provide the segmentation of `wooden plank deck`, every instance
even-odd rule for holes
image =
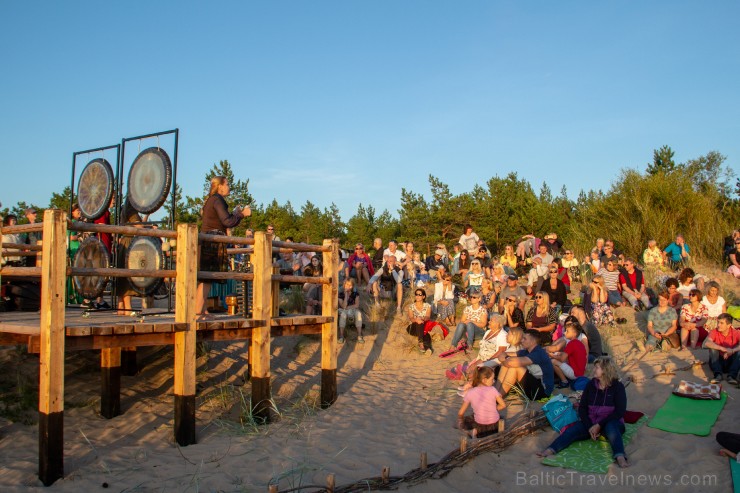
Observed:
[[[90,312],[87,317],[82,310],[68,310],[65,315],[66,350],[70,351],[112,348],[119,347],[136,347],[174,344],[174,333],[185,330],[185,324],[175,322],[174,314],[162,314],[161,310],[153,309],[142,312],[135,317],[117,315],[112,312]],[[0,345],[27,345],[29,353],[38,353],[40,336],[40,314],[36,312],[0,312]],[[197,322],[197,341],[223,341],[251,339],[252,329],[266,326],[266,321],[227,315],[215,315],[212,320]],[[271,319],[271,337],[321,333],[322,324],[333,322],[333,317],[326,316],[289,315]]]

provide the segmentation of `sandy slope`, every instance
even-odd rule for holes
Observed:
[[[279,478],[280,489],[309,484],[324,484],[327,473],[336,473],[337,486],[378,474],[387,465],[395,476],[419,466],[419,452],[427,452],[430,464],[457,446],[461,432],[452,428],[460,399],[442,373],[453,361],[419,355],[411,347],[399,320],[390,327],[369,327],[365,345],[357,345],[352,331],[339,356],[339,400],[327,411],[316,411],[320,354],[316,338],[282,338],[273,342],[274,393],[282,419],[266,428],[237,427],[242,392],[248,398],[250,390],[242,375],[246,368],[244,343],[209,347],[199,359],[198,444],[180,449],[172,442],[172,352],[167,347],[140,351],[143,369],[137,377],[122,377],[124,415],[108,421],[97,416],[99,383],[95,353],[69,356],[65,418],[65,477],[50,488],[42,488],[37,478],[37,427],[11,423],[0,430],[0,483],[3,491],[101,491],[106,483],[110,491],[267,491],[267,482]],[[484,454],[442,479],[407,488],[416,491],[507,491],[523,488],[522,475],[540,475],[542,482],[528,482],[527,489],[597,491],[592,481],[609,476],[588,477],[541,465],[533,453],[555,437],[548,427],[499,454]],[[737,431],[739,389],[730,388],[728,403],[710,437],[670,434],[644,426],[626,450],[634,465],[625,474],[670,476],[675,483],[681,474],[709,475],[713,485],[701,489],[708,491],[732,491],[727,461],[718,456],[713,434],[721,430]],[[628,386],[629,407],[652,416],[670,394],[670,385],[681,379],[706,380],[709,368],[690,366],[694,359],[706,360],[706,351],[653,353],[631,365],[642,354],[634,340],[638,327],[631,309],[619,309],[631,322],[612,333],[609,344],[621,367],[632,365],[629,374],[635,381]],[[668,485],[664,481],[650,491],[698,491],[699,487]],[[13,373],[18,359],[3,353],[4,369]],[[23,357],[23,371],[34,371],[35,358]],[[633,491],[637,488],[617,483],[610,491]],[[518,403],[505,411],[509,417],[522,410]],[[438,341],[434,347],[442,350],[447,344]],[[621,474],[614,465],[609,474]],[[617,475],[614,480],[630,481]]]

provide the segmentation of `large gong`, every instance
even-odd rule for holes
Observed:
[[[165,151],[155,146],[144,150],[135,159],[129,172],[127,197],[132,206],[139,212],[143,214],[149,214],[160,208],[165,201],[169,192],[172,178],[172,168],[170,160]]]
[[[114,177],[111,165],[107,160],[100,158],[91,161],[86,165],[82,172],[78,183],[77,198],[80,208],[81,214],[86,218],[90,220],[94,220],[102,216],[109,208],[114,189]]]
[[[109,268],[109,254],[104,244],[96,237],[89,237],[82,242],[76,254],[72,265],[77,268]],[[73,279],[77,292],[89,300],[94,299],[102,294],[108,279],[103,276],[74,276]]]
[[[126,261],[126,269],[159,270],[163,268],[164,262],[164,258],[161,246],[161,241],[159,238],[139,236],[133,238],[127,250]],[[163,280],[162,278],[148,277],[130,277],[129,282],[132,288],[143,296],[148,296],[157,291]]]

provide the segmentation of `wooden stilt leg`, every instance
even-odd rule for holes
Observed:
[[[59,210],[48,210],[44,212],[43,231],[43,253],[41,294],[39,407],[39,478],[47,487],[64,475],[63,458],[64,389],[65,314],[66,260],[66,222],[64,213]]]
[[[100,411],[102,416],[108,419],[110,419],[121,414],[120,399],[121,361],[121,348],[105,348],[101,350],[101,379],[102,383],[101,396],[101,407]]]
[[[337,338],[337,332],[338,322],[337,318],[338,306],[338,274],[339,246],[337,240],[324,240],[324,246],[331,246],[331,252],[323,252],[323,275],[332,279],[331,283],[322,285],[322,316],[333,316],[332,321],[322,324],[321,366],[321,408],[328,408],[337,400],[337,355],[338,351]]]
[[[180,224],[177,229],[178,235],[177,240],[178,252],[177,259],[176,322],[187,324],[187,330],[175,333],[174,392],[175,396],[174,429],[175,439],[179,445],[184,446],[196,443],[195,422],[196,358],[196,316],[195,307],[197,287],[198,251],[198,233],[197,226],[193,224]]]
[[[253,288],[254,292],[253,317],[258,320],[266,320],[266,326],[255,328],[252,333],[250,357],[253,414],[266,422],[270,420],[270,401],[271,397],[270,378],[270,365],[271,343],[270,337],[271,325],[270,321],[273,315],[272,266],[272,243],[271,236],[267,236],[264,232],[255,232],[254,253],[252,257],[254,272]]]

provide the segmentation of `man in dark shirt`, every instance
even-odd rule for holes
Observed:
[[[523,349],[517,352],[517,357],[508,358],[502,362],[496,385],[502,396],[506,396],[511,387],[518,384],[528,399],[535,400],[550,396],[554,388],[554,371],[552,363],[548,354],[539,344],[540,340],[540,332],[530,329],[524,332],[521,343]]]
[[[446,267],[444,263],[443,257],[446,252],[441,249],[437,249],[432,256],[427,257],[425,261],[425,266],[428,273],[432,278],[436,278],[439,266]]]
[[[374,271],[378,271],[383,265],[384,261],[383,254],[384,250],[381,238],[375,238],[373,242],[373,248],[376,250],[372,258],[372,262]]]

